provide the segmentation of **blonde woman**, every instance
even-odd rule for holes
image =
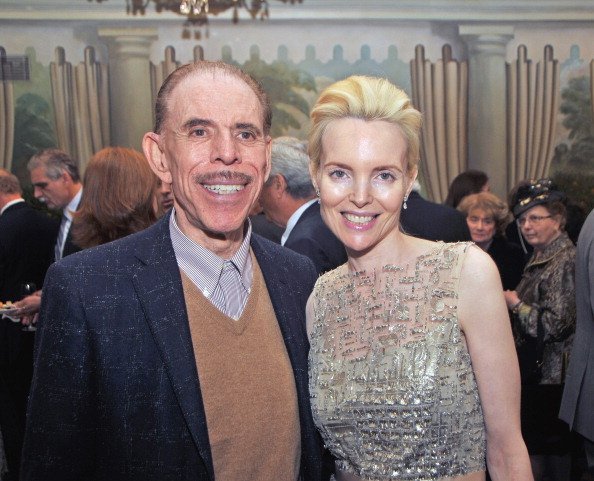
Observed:
[[[320,277],[308,302],[307,321],[311,344],[309,361],[311,399],[314,419],[329,449],[336,459],[336,481],[431,480],[485,480],[487,466],[493,480],[532,480],[529,461],[519,428],[519,373],[511,330],[497,270],[489,256],[473,244],[435,243],[405,235],[399,228],[400,214],[417,174],[421,114],[413,108],[406,94],[384,79],[354,76],[327,87],[313,109],[309,149],[313,182],[318,189],[323,219],[346,247],[348,263]]]

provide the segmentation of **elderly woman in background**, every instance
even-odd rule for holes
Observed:
[[[329,449],[336,459],[336,481],[381,480],[485,480],[485,460],[494,480],[532,480],[527,452],[521,436],[519,420],[519,376],[512,336],[498,274],[489,256],[472,244],[437,243],[409,236],[400,231],[399,220],[417,173],[421,114],[413,108],[405,93],[384,79],[354,76],[327,87],[313,108],[309,149],[313,182],[318,190],[324,221],[347,248],[347,263],[320,277],[307,305],[307,324],[310,337],[310,386],[314,419]]]
[[[84,194],[78,209],[74,216],[72,229],[75,243],[83,249],[115,240],[147,228],[156,221],[159,208],[158,203],[158,182],[147,161],[141,153],[133,149],[121,147],[107,147],[96,153],[90,160],[86,168],[84,179]]]
[[[504,289],[509,290],[515,288],[521,279],[525,262],[524,253],[520,246],[507,240],[504,234],[506,228],[510,221],[510,214],[505,202],[490,192],[481,192],[464,197],[457,208],[465,214],[472,241],[489,254],[497,265]]]
[[[508,307],[513,313],[514,333],[522,370],[523,396],[522,419],[523,433],[530,453],[536,480],[543,479],[545,474],[553,481],[569,480],[570,460],[568,452],[570,445],[569,432],[566,426],[557,419],[560,403],[565,370],[576,326],[575,283],[575,247],[564,230],[566,220],[565,195],[556,189],[549,179],[530,182],[518,188],[513,200],[513,214],[524,238],[533,248],[533,253],[527,264],[522,278],[516,290],[504,292]],[[534,385],[551,386],[545,389],[533,389]],[[536,368],[534,361],[535,351],[537,356]]]

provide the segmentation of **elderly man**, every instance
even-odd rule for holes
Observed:
[[[309,172],[309,159],[303,142],[293,137],[279,137],[272,141],[272,164],[270,177],[265,184],[260,197],[260,204],[267,218],[285,230],[281,239],[281,244],[312,259],[319,274],[335,268],[347,261],[346,253],[343,245],[324,223]]]
[[[22,297],[24,284],[41,286],[46,272],[53,259],[55,238],[58,228],[57,222],[26,203],[22,197],[22,190],[18,178],[4,169],[0,169],[0,301],[17,301]],[[18,476],[25,424],[26,405],[33,368],[33,333],[24,331],[21,325],[0,316],[0,427],[3,437],[9,471],[6,480],[17,480]]]
[[[155,225],[137,234],[66,258],[51,266],[44,290],[36,355],[36,367],[29,405],[22,480],[212,480],[223,481],[320,480],[320,443],[311,418],[308,389],[305,304],[317,276],[310,260],[252,234],[247,217],[269,173],[271,111],[266,94],[251,77],[229,64],[202,61],[180,67],[166,79],[157,98],[155,130],[143,136],[144,153],[161,181],[172,184],[175,207]]]

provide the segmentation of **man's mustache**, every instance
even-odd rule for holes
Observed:
[[[253,182],[253,177],[245,173],[237,172],[227,170],[223,171],[214,172],[203,174],[198,174],[194,175],[193,179],[195,183],[201,183],[217,181],[223,180],[224,181],[236,181],[241,184]]]

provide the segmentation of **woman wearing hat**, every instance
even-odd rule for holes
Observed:
[[[564,229],[566,221],[565,195],[554,187],[549,179],[531,182],[519,188],[513,200],[513,213],[523,237],[534,249],[516,290],[505,292],[506,304],[513,314],[512,321],[522,374],[522,429],[529,451],[536,481],[546,474],[550,480],[569,480],[570,465],[568,428],[557,418],[566,365],[575,330],[576,314],[574,291],[575,248]]]

